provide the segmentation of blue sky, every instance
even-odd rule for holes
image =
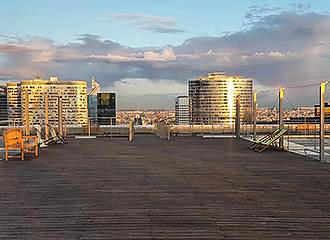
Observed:
[[[326,0],[302,0],[298,1],[278,0],[133,0],[94,0],[27,0],[2,1],[0,9],[0,82],[28,79],[32,79],[38,74],[46,78],[54,75],[67,80],[90,80],[94,75],[104,90],[117,92],[119,108],[173,108],[175,95],[187,94],[187,81],[213,71],[225,71],[229,74],[246,76],[254,79],[255,89],[264,89],[301,84],[318,83],[322,80],[330,80],[330,1]],[[298,94],[296,103],[314,105],[315,94],[306,91]]]
[[[294,2],[285,0],[272,0],[268,1],[256,0],[186,0],[155,0],[123,1],[99,0],[95,1],[85,0],[58,0],[54,1],[36,0],[29,1],[11,0],[12,1],[2,1],[0,11],[1,20],[0,24],[1,34],[23,37],[27,35],[32,36],[36,35],[52,39],[59,43],[74,41],[77,35],[85,33],[99,35],[106,39],[118,42],[124,45],[137,47],[148,46],[178,45],[188,38],[200,36],[221,36],[225,32],[233,32],[242,30],[244,21],[246,23],[245,15],[249,7],[255,5],[261,6],[267,4],[273,7],[282,7],[287,8],[294,3],[299,3],[310,5],[312,10],[320,12],[329,10],[330,1],[324,0]],[[148,16],[158,16],[172,18],[183,32],[179,34],[170,34],[156,33],[143,30],[136,25],[126,21],[113,18],[113,14],[140,14]]]

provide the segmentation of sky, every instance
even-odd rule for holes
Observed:
[[[188,0],[147,0],[131,1],[99,0],[95,1],[85,0],[56,1],[36,0],[30,1],[12,0],[1,2],[0,12],[0,80],[4,82],[16,80],[31,79],[38,74],[46,78],[56,75],[65,80],[90,80],[93,75],[101,84],[103,91],[117,91],[119,109],[153,108],[164,109],[173,109],[175,96],[187,94],[187,81],[212,71],[225,71],[229,74],[243,75],[254,79],[255,89],[259,90],[276,88],[280,86],[290,86],[317,83],[330,77],[330,0],[305,0],[297,1],[275,0]],[[291,93],[293,101],[299,104],[315,104],[315,91],[298,90]]]

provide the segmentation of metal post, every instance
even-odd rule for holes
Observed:
[[[253,94],[253,141],[256,141],[256,126],[257,118],[256,120],[257,116],[257,93],[256,90]]]
[[[237,138],[240,138],[240,96],[238,95],[236,99],[236,114],[235,129],[235,133]]]
[[[29,136],[30,134],[30,130],[29,115],[29,98],[28,91],[25,91],[25,132],[26,136]]]
[[[214,126],[212,121],[212,138],[214,138]]]
[[[324,155],[325,157],[324,150],[324,133],[325,133],[324,129],[325,117],[324,119],[325,105],[324,107],[325,101],[325,88],[326,84],[327,83],[323,82],[320,87],[320,136],[319,142],[320,140],[320,162],[322,163],[326,162],[325,161]]]
[[[91,119],[88,119],[88,135],[90,138],[91,134]]]
[[[316,141],[316,122],[315,121],[317,120],[314,120],[314,150],[317,150],[317,147],[316,144],[317,146]]]
[[[49,121],[49,99],[48,95],[49,94],[45,95],[45,130],[46,138],[48,138],[49,134],[49,125],[48,127]]]
[[[130,119],[129,126],[129,141],[133,141],[134,133],[134,122],[131,120]]]
[[[287,144],[287,148],[289,151],[290,136],[290,123],[288,123],[288,132],[287,130],[288,137]]]
[[[283,115],[284,111],[284,88],[280,88],[279,93],[279,129],[283,129],[284,127]],[[284,149],[284,144],[283,137],[284,136],[280,137],[279,142],[279,147],[282,149]]]
[[[62,101],[61,97],[58,97],[58,130],[60,135],[62,136],[63,134],[63,118],[62,105]]]
[[[190,124],[190,139],[192,136],[192,126],[194,125]]]
[[[110,133],[112,139],[113,136],[113,122],[111,118],[111,126]]]
[[[169,124],[165,125],[167,126],[167,140],[170,141],[171,139],[171,125],[167,125]]]
[[[307,132],[306,134],[307,129],[306,126],[307,128],[306,117],[305,115],[304,120],[304,132],[305,138],[306,140],[306,136]]]

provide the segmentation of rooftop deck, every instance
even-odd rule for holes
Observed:
[[[51,146],[46,149],[42,149],[39,160],[0,162],[0,239],[118,239],[300,239],[330,239],[330,165],[326,164],[322,165],[306,157],[284,152],[269,151],[261,154],[247,149],[248,144],[245,140],[229,139],[175,139],[169,142],[150,136],[137,136],[136,140],[130,144],[126,139],[89,139],[71,140],[69,145]]]

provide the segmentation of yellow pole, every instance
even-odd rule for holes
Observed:
[[[240,96],[239,94],[236,98],[236,112],[235,127],[235,134],[237,138],[240,138],[240,123],[241,125],[240,120]]]
[[[253,140],[256,141],[256,124],[257,120],[256,122],[257,116],[257,93],[256,90],[253,94]]]
[[[130,142],[133,141],[134,137],[134,123],[132,119],[131,119],[129,123],[129,140]]]
[[[28,91],[25,91],[25,132],[26,136],[29,136],[30,135],[29,120],[29,98]]]
[[[58,97],[58,130],[60,135],[63,136],[63,118],[62,101],[61,97]]]
[[[324,82],[322,82],[320,88],[320,140],[319,138],[320,144],[320,154],[319,159],[320,157],[320,162],[323,163],[325,162],[325,157],[324,159],[325,154],[324,149],[324,140],[325,128],[324,130],[325,122],[325,101],[325,91],[326,83]]]
[[[284,127],[283,117],[284,111],[284,88],[280,88],[279,95],[279,129],[283,129]],[[283,137],[284,136],[280,137],[279,142],[279,147],[282,149],[284,149],[284,141]]]
[[[49,94],[45,95],[45,129],[46,137],[50,136],[49,135],[49,125],[48,127],[49,121],[49,100],[48,95]]]

